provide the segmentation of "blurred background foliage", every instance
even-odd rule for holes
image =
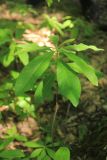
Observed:
[[[83,7],[79,1],[75,0],[61,0],[60,2],[54,1],[53,5],[51,0],[46,2],[42,0],[20,0],[16,1],[8,0],[1,0],[0,3],[0,158],[4,160],[7,159],[21,159],[25,160],[34,159],[38,153],[34,152],[38,144],[31,141],[34,140],[40,140],[39,144],[40,150],[38,152],[42,151],[48,157],[47,160],[54,154],[53,152],[57,150],[59,146],[69,146],[73,160],[102,160],[106,159],[107,155],[107,98],[106,100],[107,92],[107,51],[106,53],[107,47],[106,42],[107,38],[106,27],[106,19],[107,15],[106,10],[106,1],[102,1],[96,2],[96,6],[89,0],[90,11],[86,12],[87,4]],[[34,58],[37,54],[37,43],[41,46],[46,45],[50,47],[52,46],[49,37],[57,33],[60,37],[60,42],[70,38],[75,40],[78,43],[82,42],[89,44],[94,44],[106,50],[102,53],[85,52],[86,54],[81,53],[81,57],[87,62],[91,62],[94,67],[103,72],[103,77],[99,82],[99,88],[93,87],[87,81],[87,80],[80,76],[82,84],[84,85],[80,103],[77,109],[74,109],[69,103],[59,97],[60,109],[56,118],[54,129],[54,139],[55,143],[52,147],[52,138],[49,131],[52,129],[52,116],[54,119],[55,105],[55,98],[49,102],[47,102],[39,107],[35,102],[32,92],[25,97],[17,97],[14,92],[14,88],[15,82],[22,68],[28,64],[30,60]],[[27,143],[27,139],[32,142]],[[42,150],[45,145],[46,150]],[[11,150],[15,149],[14,154]],[[90,13],[91,9],[95,11]],[[98,76],[102,77],[102,73]],[[32,150],[33,147],[33,154],[31,154]],[[67,149],[63,148],[62,148],[64,151]],[[66,150],[67,156],[69,154]],[[24,153],[28,156],[25,157]],[[29,157],[30,153],[32,157]],[[41,158],[38,160],[42,160],[42,156]],[[48,150],[53,148],[53,150]]]

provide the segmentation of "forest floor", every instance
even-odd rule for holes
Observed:
[[[94,67],[104,73],[103,77],[99,81],[99,87],[94,87],[85,79],[81,76],[82,89],[82,93],[80,103],[78,107],[74,108],[67,102],[62,102],[62,100],[59,101],[59,109],[56,118],[53,131],[55,140],[59,139],[65,144],[69,144],[71,148],[72,158],[74,160],[105,160],[107,155],[107,95],[107,32],[102,31],[97,29],[95,32],[94,36],[81,38],[78,40],[87,44],[93,44],[99,47],[104,49],[104,51],[100,53],[86,53],[88,59]],[[0,107],[0,110],[3,114],[4,120],[0,124],[0,137],[2,138],[8,129],[15,125],[19,133],[26,136],[30,139],[39,139],[46,134],[49,135],[48,131],[51,127],[52,123],[50,124],[47,122],[52,122],[54,116],[53,112],[55,112],[55,102],[51,102],[53,103],[46,104],[38,109],[38,114],[39,120],[30,117],[23,120],[18,120],[12,115],[8,109],[8,106],[4,106]],[[17,21],[32,24],[36,26],[42,22],[43,18],[42,14],[38,14],[34,16],[31,14],[22,16],[18,13],[10,12],[4,3],[0,8],[0,20]],[[33,31],[29,29],[24,33],[22,41],[19,41],[19,43],[23,43],[24,40],[28,40],[40,44],[44,44],[50,46],[52,45],[47,37],[54,33],[54,31],[51,31],[47,28],[39,29],[37,26]],[[58,11],[48,11],[48,15],[57,17],[60,21],[66,13],[63,11],[56,10]],[[10,147],[12,149],[21,146],[21,143],[14,142]],[[43,7],[44,13],[47,13],[47,8]],[[42,129],[44,133],[42,136]],[[82,17],[81,15],[78,16]],[[44,129],[45,125],[45,131]]]

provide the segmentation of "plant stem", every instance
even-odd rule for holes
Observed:
[[[53,118],[52,127],[51,132],[52,140],[52,144],[54,140],[54,129],[57,115],[59,107],[59,105],[57,101],[57,95],[56,98],[55,110]]]

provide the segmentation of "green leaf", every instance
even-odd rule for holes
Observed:
[[[38,105],[42,103],[46,100],[52,100],[53,96],[53,94],[52,90],[53,84],[55,80],[55,76],[54,73],[48,73],[44,78],[44,80],[39,83],[36,89],[35,96],[35,101],[36,105]]]
[[[15,89],[16,95],[21,95],[21,94],[23,95],[25,91],[27,91],[32,88],[36,80],[41,77],[44,72],[45,72],[48,67],[50,63],[50,61],[52,57],[52,53],[46,53],[45,55],[39,56],[35,58],[26,66],[25,67],[20,74],[17,80],[15,85]]]
[[[69,40],[65,40],[62,44],[61,42],[60,47],[65,45],[69,43],[71,43],[76,39],[67,39]]]
[[[78,27],[75,27],[71,29],[71,35],[73,39],[77,39],[80,34],[79,29]]]
[[[35,101],[36,105],[40,105],[38,104],[43,103],[44,98],[43,97],[43,81],[41,81],[37,87],[36,90],[34,97],[35,97]]]
[[[60,32],[60,36],[61,34],[63,37],[64,33],[62,30],[62,24],[58,22],[57,18],[55,17],[49,17],[48,15],[44,15],[46,22],[45,21],[46,25],[48,25],[50,29],[55,29],[59,34]]]
[[[55,78],[55,74],[53,72],[49,72],[51,73],[48,73],[44,79],[43,84],[43,96],[45,100],[52,100],[53,96],[53,92],[52,88],[54,84]]]
[[[51,160],[51,158],[47,155],[41,160]]]
[[[16,70],[11,70],[11,72],[10,73],[13,79],[17,79],[19,75],[19,72],[14,71]]]
[[[81,73],[81,68],[75,63],[67,63],[75,72],[80,73]]]
[[[24,64],[22,65],[27,65],[29,61],[29,57],[28,53],[31,52],[32,52],[36,51],[40,49],[40,47],[34,43],[24,43],[26,44],[21,44],[17,45],[17,52],[15,54],[19,57],[20,61]]]
[[[86,45],[82,43],[78,44],[76,44],[69,46],[72,50],[79,51],[77,52],[88,50],[86,49],[91,49],[95,51],[102,51],[104,50],[96,47],[97,46],[90,45]]]
[[[68,148],[66,147],[60,147],[55,154],[55,156],[54,160],[70,160],[70,152]]]
[[[50,39],[55,46],[57,46],[59,41],[59,36],[57,35],[53,35],[55,36],[51,36]]]
[[[11,143],[14,139],[13,137],[3,140],[0,140],[0,150],[2,150]]]
[[[68,19],[68,20],[65,21],[62,26],[63,28],[64,29],[70,27],[68,28],[73,28],[74,26],[74,25],[72,21]]]
[[[86,76],[92,84],[98,86],[98,79],[95,72],[94,68],[89,65],[82,59],[78,56],[77,57],[74,53],[73,55],[72,52],[66,52],[66,50],[62,50],[62,53],[66,55],[70,60],[75,62],[75,69],[74,69],[74,65],[73,68],[71,65],[72,69],[73,69],[76,71],[77,69],[78,71],[79,72]]]
[[[50,149],[51,148],[46,148],[47,153],[53,160],[55,155],[55,154],[54,150]]]
[[[17,135],[17,130],[15,124],[14,126],[8,129],[7,130],[6,134],[8,134],[5,136],[11,137],[15,137],[16,133]]]
[[[8,91],[0,91],[0,99],[3,99],[9,97],[9,95]]]
[[[6,55],[5,56],[3,61],[3,65],[6,67],[8,67],[13,61],[15,57],[14,52],[15,54],[16,44],[15,42],[12,42],[9,48],[9,53]]]
[[[31,52],[36,51],[41,48],[35,43],[24,43],[26,44],[21,44],[17,45],[17,49],[18,49],[16,53],[16,55],[20,53],[21,50],[21,53],[24,52]]]
[[[100,78],[104,77],[104,73],[97,70],[95,70],[95,72],[97,76],[98,79],[102,79]]]
[[[75,62],[73,63],[67,63],[75,72],[80,73],[84,73],[80,71],[82,70],[81,69]],[[89,66],[93,69],[93,71],[96,75],[98,79],[102,78],[104,75],[102,72],[95,70],[93,67]]]
[[[22,63],[24,64],[22,65],[27,65],[29,62],[29,56],[27,52],[21,51],[21,53],[20,51],[18,55],[17,55]]]
[[[12,159],[25,157],[24,153],[20,150],[16,149],[17,150],[7,150],[0,152],[0,157],[3,158]]]
[[[38,158],[38,160],[44,160],[47,155],[46,151],[45,150],[44,148]]]
[[[53,0],[46,0],[47,3],[50,8],[51,4],[52,6]]]
[[[71,103],[75,106],[77,106],[78,105],[81,92],[81,87],[79,78],[72,72],[73,71],[69,69],[69,66],[68,68],[64,62],[63,64],[60,60],[57,65],[57,78],[59,90],[61,94],[65,97],[70,100]]]
[[[21,160],[29,160],[29,158],[24,158]]]
[[[38,157],[43,150],[42,148],[38,149],[37,149],[32,152],[30,157],[33,158],[34,158]]]
[[[32,148],[43,148],[44,146],[44,145],[36,141],[30,141],[23,144],[26,146]]]
[[[16,140],[22,142],[26,142],[27,140],[27,138],[26,137],[22,135],[16,134],[15,137]]]
[[[11,41],[12,37],[12,33],[10,29],[0,29],[0,45],[2,45],[6,43],[7,42]]]
[[[48,5],[49,8],[52,4],[54,0],[46,0],[46,1]],[[60,2],[60,0],[56,0],[59,2]]]

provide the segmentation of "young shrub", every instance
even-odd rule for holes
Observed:
[[[78,105],[80,96],[81,94],[81,86],[78,74],[83,74],[93,85],[98,86],[98,80],[97,75],[95,69],[86,62],[80,57],[76,54],[79,52],[85,51],[90,49],[96,51],[102,51],[102,49],[100,49],[92,45],[86,45],[81,43],[79,44],[66,45],[69,44],[70,40],[65,41],[61,44],[59,44],[59,38],[58,36],[54,36],[50,38],[54,45],[54,48],[44,47],[39,47],[38,51],[37,51],[39,55],[37,56],[32,60],[31,60],[29,64],[24,67],[17,80],[15,86],[15,91],[17,96],[24,95],[25,95],[27,91],[34,91],[35,89],[35,83],[36,85],[35,97],[37,98],[37,104],[39,98],[39,103],[43,102],[44,100],[49,99],[47,98],[45,93],[49,91],[52,97],[52,87],[54,88],[59,87],[55,90],[59,90],[57,94],[61,94],[63,96],[72,103],[75,107]],[[57,80],[57,85],[53,82],[56,82]],[[46,82],[50,82],[46,84]]]

